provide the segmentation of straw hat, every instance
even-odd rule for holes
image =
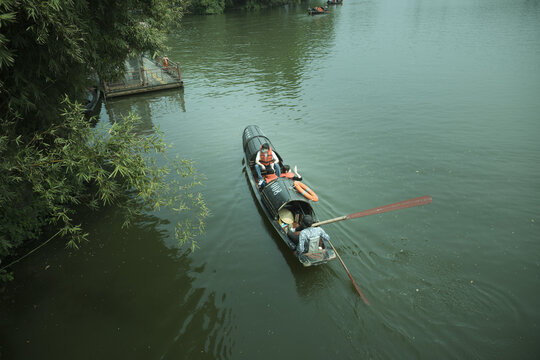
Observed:
[[[287,209],[281,209],[278,214],[279,214],[279,219],[280,217],[281,221],[287,224],[292,224],[293,222],[293,216],[292,212]]]

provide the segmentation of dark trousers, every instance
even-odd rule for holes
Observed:
[[[287,234],[290,240],[296,245],[298,245],[299,239],[299,232],[293,232],[290,230],[288,230]]]

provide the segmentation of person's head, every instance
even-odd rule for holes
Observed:
[[[303,225],[307,227],[309,227],[314,223],[311,215],[305,215],[303,218]]]
[[[269,149],[269,145],[268,143],[264,143],[261,148],[261,150],[263,153],[267,153]]]

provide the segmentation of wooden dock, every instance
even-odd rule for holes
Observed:
[[[126,72],[124,78],[118,81],[112,82],[103,82],[104,93],[106,98],[116,97],[166,89],[183,87],[180,70],[180,65],[174,61],[168,60],[165,62],[161,59],[155,61],[143,55],[142,57],[126,60]]]

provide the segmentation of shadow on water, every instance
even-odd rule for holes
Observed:
[[[64,249],[64,242],[60,240],[51,243],[32,256],[32,260],[19,263],[14,270],[17,277],[16,281],[9,285],[0,307],[0,359],[74,359],[127,358],[132,359],[167,358],[205,358],[204,354],[212,353],[217,356],[226,355],[229,343],[225,334],[217,331],[229,317],[226,310],[218,310],[214,294],[203,288],[195,288],[193,282],[198,274],[190,269],[192,263],[187,248],[168,247],[165,240],[168,234],[162,221],[152,216],[143,216],[129,229],[121,229],[120,213],[110,208],[103,212],[87,214],[84,224],[90,231],[90,240],[75,251]]]

